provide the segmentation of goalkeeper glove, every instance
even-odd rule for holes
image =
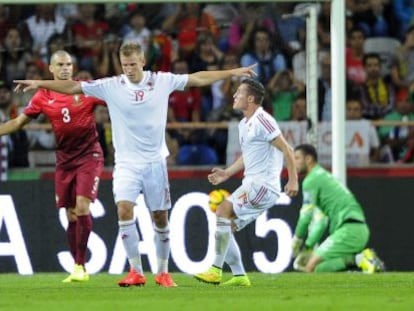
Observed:
[[[305,272],[305,268],[312,254],[312,249],[305,249],[301,251],[300,251],[293,263],[293,270]]]
[[[303,239],[299,238],[298,237],[294,235],[292,239],[291,245],[292,249],[292,256],[293,258],[297,257],[301,249],[303,243]]]

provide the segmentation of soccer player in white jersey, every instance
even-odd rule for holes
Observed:
[[[284,188],[285,193],[291,197],[296,196],[298,191],[298,180],[295,166],[293,149],[285,140],[274,118],[262,109],[261,105],[265,94],[265,89],[261,83],[251,79],[245,79],[241,83],[234,95],[233,108],[243,112],[244,117],[239,124],[239,142],[241,146],[242,155],[233,164],[226,168],[213,168],[211,174],[208,175],[208,179],[213,185],[217,185],[225,181],[233,175],[244,169],[244,177],[241,186],[234,191],[230,196],[219,205],[216,212],[217,224],[215,238],[216,246],[215,250],[216,254],[213,265],[208,271],[195,275],[196,279],[207,283],[218,284],[222,283],[222,269],[224,262],[229,264],[234,277],[220,285],[229,286],[251,286],[243,266],[239,247],[232,232],[240,230],[253,221],[261,214],[274,205],[281,192],[280,175],[285,159],[288,173],[288,181]]]
[[[139,238],[133,211],[136,200],[141,191],[144,195],[145,202],[151,213],[154,224],[156,249],[158,261],[158,272],[154,281],[165,288],[177,286],[168,272],[168,260],[170,251],[168,213],[171,206],[166,164],[165,135],[169,94],[176,90],[182,90],[186,87],[199,87],[212,84],[213,82],[235,76],[254,76],[254,65],[230,70],[214,71],[205,71],[180,75],[169,73],[144,71],[145,59],[141,46],[133,42],[125,42],[120,48],[120,60],[124,74],[114,77],[90,81],[17,80],[16,92],[42,88],[68,94],[82,93],[102,99],[107,103],[111,120],[115,153],[115,166],[113,176],[113,191],[118,213],[119,231],[130,265],[130,271],[124,279],[117,283],[121,286],[144,285],[146,281],[138,248]]]

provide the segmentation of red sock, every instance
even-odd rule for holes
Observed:
[[[86,260],[86,258],[87,244],[90,233],[92,229],[92,220],[90,215],[83,215],[77,217],[76,236],[77,245],[75,262],[80,265],[84,265]]]
[[[69,243],[70,251],[74,260],[76,260],[76,247],[77,249],[76,242],[76,226],[77,222],[70,222],[68,223],[67,232],[67,238]]]

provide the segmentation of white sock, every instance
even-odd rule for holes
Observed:
[[[169,226],[167,223],[167,226],[163,228],[159,228],[154,225],[154,229],[155,233],[154,237],[156,249],[157,258],[158,266],[158,273],[161,273],[168,272],[168,260],[170,252]]]
[[[358,267],[360,265],[363,259],[363,254],[361,253],[359,253],[355,255],[355,263]]]
[[[139,240],[139,236],[137,228],[135,223],[135,219],[131,220],[123,221],[118,221],[119,227],[119,234],[122,240],[128,259],[130,266],[139,273],[143,275],[143,270],[141,262],[141,259],[138,247]]]
[[[231,222],[229,219],[218,217],[217,220],[217,224],[215,238],[216,245],[215,247],[216,257],[213,265],[217,267],[222,268],[224,263],[224,259],[226,255],[229,244],[230,236],[232,235],[231,230]]]
[[[246,274],[242,261],[240,249],[234,236],[234,234],[231,234],[231,235],[227,252],[225,259],[225,261],[230,267],[233,274],[234,275],[244,275]]]

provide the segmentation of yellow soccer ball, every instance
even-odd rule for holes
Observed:
[[[222,189],[216,189],[218,190],[214,190],[209,193],[209,204],[210,210],[214,213],[215,213],[218,206],[222,202],[231,194],[226,190]]]

